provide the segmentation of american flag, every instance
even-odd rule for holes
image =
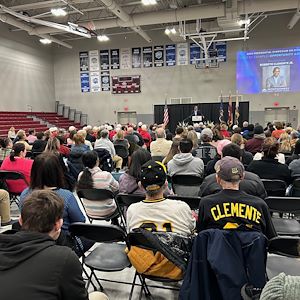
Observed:
[[[228,113],[228,122],[227,122],[229,126],[232,126],[233,124],[233,118],[232,105],[232,101],[231,92],[229,95]]]
[[[165,102],[164,111],[163,121],[165,128],[169,122],[169,114],[168,109],[167,102]]]
[[[224,113],[223,104],[223,97],[221,93],[220,103],[219,114],[219,121],[220,123],[223,122]]]
[[[238,127],[239,125],[239,115],[240,117],[239,108],[239,102],[238,93],[237,91],[236,99],[235,114],[235,123]]]

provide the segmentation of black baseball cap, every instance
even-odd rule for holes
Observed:
[[[165,184],[166,178],[166,168],[162,163],[151,160],[147,162],[142,166],[141,175],[141,183],[143,187],[144,187],[146,191],[154,191],[159,189]]]

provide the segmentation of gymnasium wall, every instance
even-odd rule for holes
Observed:
[[[7,26],[0,22],[0,102],[0,110],[23,111],[29,110],[30,106],[36,111],[54,111],[54,101],[55,97],[54,90],[54,83],[53,60],[52,49],[46,49],[40,43],[37,37],[31,37],[23,31],[15,32],[10,32]]]

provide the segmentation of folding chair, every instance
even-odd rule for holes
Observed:
[[[141,281],[141,289],[139,297],[139,300],[143,299],[142,298],[142,291],[144,291],[146,297],[150,297],[151,300],[153,298],[152,297],[146,283],[146,279],[148,279],[154,281],[165,283],[172,283],[181,281],[182,279],[177,280],[173,279],[164,278],[155,276],[151,276],[139,273],[136,270],[133,282],[131,291],[130,292],[129,300],[131,300],[134,289],[136,283],[136,277],[139,277]],[[150,250],[157,251],[157,249],[153,247],[153,245],[139,232],[132,232],[128,234],[129,249],[131,245],[132,246],[135,246],[141,248]],[[155,286],[154,287],[158,288],[162,288],[179,291],[178,290],[180,289],[169,287],[165,287]]]
[[[289,218],[272,217],[272,221],[276,230],[279,235],[300,235],[300,224],[297,220],[292,217],[292,215],[300,213],[300,197],[267,197],[265,200],[271,212],[276,212],[280,214],[287,213],[289,214]]]
[[[282,197],[286,195],[286,192],[287,186],[285,182],[281,180],[265,179],[261,179],[263,183],[268,196],[282,196]]]
[[[92,281],[93,275],[102,292],[103,288],[94,271],[111,272],[117,272],[131,266],[129,261],[125,252],[126,244],[126,234],[120,227],[113,225],[99,225],[82,223],[76,222],[78,223],[72,223],[69,227],[69,231],[73,237],[80,236],[101,244],[99,245],[86,256],[82,253],[83,264],[89,268],[91,272],[87,279],[87,284],[86,288],[88,289],[90,284],[94,285],[94,291],[96,288]],[[124,243],[117,243],[122,242]]]
[[[199,204],[201,199],[201,197],[192,197],[184,196],[174,195],[170,195],[169,194],[168,199],[179,200],[183,201],[183,202],[187,203],[192,210],[197,210],[199,208]]]
[[[85,199],[89,201],[93,201],[97,206],[97,202],[106,201],[104,200],[113,199],[113,201],[115,197],[114,193],[108,190],[104,189],[82,189],[77,191],[77,194],[85,211],[88,218],[91,224],[94,220],[103,220],[108,221],[117,218],[119,215],[117,208],[114,212],[114,213],[108,216],[98,217],[92,216],[92,215],[88,213],[93,210],[93,206],[90,204],[85,202]],[[94,209],[96,214],[96,209]]]
[[[121,219],[122,227],[123,225],[125,229],[126,227],[126,213],[127,209],[131,204],[139,202],[145,199],[145,195],[131,194],[119,193],[116,197],[116,202]]]
[[[270,240],[268,252],[270,253],[267,259],[267,270],[268,278],[270,279],[276,276],[283,271],[286,275],[299,276],[300,272],[300,241],[300,237],[280,236],[274,238]]]
[[[175,175],[171,177],[172,183],[172,188],[175,194],[179,195],[190,196],[198,196],[200,190],[200,186],[204,178],[200,177],[191,175]]]
[[[295,197],[300,197],[300,178],[296,178],[293,182],[290,192],[290,194],[288,195]]]
[[[162,162],[162,160],[166,157],[162,156],[152,156],[152,160]]]
[[[15,171],[10,171],[0,170],[0,181],[7,183],[7,180],[13,180],[11,181],[18,180],[23,180],[26,184],[28,187],[29,185],[24,175],[22,173]],[[8,191],[10,195],[10,203],[11,205],[14,201],[19,207],[19,201],[18,197],[19,197],[21,193],[19,193],[11,192],[9,189]]]

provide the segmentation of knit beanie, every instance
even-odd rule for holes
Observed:
[[[280,274],[270,280],[265,286],[263,290],[261,295],[260,300],[299,300],[300,298],[300,276],[295,276],[285,275],[285,273],[280,273]]]

